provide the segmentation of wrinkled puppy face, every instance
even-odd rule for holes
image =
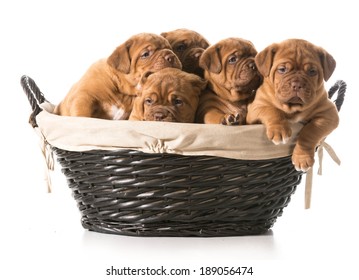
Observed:
[[[133,83],[137,83],[144,72],[149,71],[155,72],[167,67],[182,68],[181,62],[173,52],[169,43],[166,39],[159,35],[148,33],[141,33],[131,37],[124,43],[117,48],[107,60],[108,64],[120,72],[127,75],[127,76]]]
[[[205,78],[209,80],[209,85],[217,95],[226,100],[234,102],[252,98],[254,95],[256,90],[262,82],[262,77],[255,66],[254,58],[257,52],[252,43],[246,40],[238,38],[229,38],[218,42],[205,50],[200,59],[200,65],[205,71]]]
[[[327,81],[335,69],[336,63],[333,57],[323,49],[312,44],[304,40],[296,39],[290,39],[278,44],[273,44],[265,49],[257,55],[256,60],[257,67],[266,79],[267,83],[271,84],[277,102],[276,106],[288,113],[292,113],[299,112],[304,110],[325,92],[323,89],[324,80]]]
[[[203,77],[203,69],[199,65],[199,59],[205,49],[209,48],[209,42],[200,34],[194,31],[186,29],[177,29],[175,30],[161,33],[161,35],[167,39],[172,47],[173,50],[180,60],[182,64],[182,70],[189,73],[193,73],[202,77]]]
[[[148,72],[144,74],[138,86],[139,92],[138,96],[135,100],[134,107],[130,119],[134,120],[153,121],[178,122],[184,122],[189,123],[194,122],[195,114],[198,106],[199,96],[202,91],[206,86],[207,82],[196,75],[192,74],[173,68],[167,68],[155,73]]]

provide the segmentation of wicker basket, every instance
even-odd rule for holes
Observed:
[[[96,149],[84,152],[70,151],[51,146],[67,180],[82,216],[81,222],[84,228],[97,232],[137,236],[195,236],[206,237],[251,235],[262,234],[272,227],[290,201],[291,196],[301,181],[302,173],[296,171],[293,167],[290,154],[284,157],[261,160],[242,160],[213,156],[193,156],[163,153],[148,153],[130,149],[106,150]],[[30,120],[33,127],[37,126],[36,116],[42,111],[40,104],[47,100],[31,78],[23,76],[20,81],[33,110]],[[338,111],[343,101],[346,84],[339,80],[329,91],[330,98],[338,90],[336,103]]]

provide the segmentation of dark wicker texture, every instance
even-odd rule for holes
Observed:
[[[186,156],[170,154],[149,154],[132,150],[118,150],[114,151],[94,150],[86,152],[74,152],[52,147],[75,199],[82,216],[82,226],[95,232],[139,236],[198,236],[203,237],[232,236],[262,234],[272,227],[278,217],[282,215],[283,208],[287,206],[303,174],[294,170],[290,156],[268,160],[239,160],[208,156]],[[42,109],[37,105],[46,99],[34,82],[28,76],[23,76],[21,82],[32,106],[33,112],[31,120],[32,125],[36,127],[36,116]],[[332,94],[347,85],[339,80],[333,87],[337,87]],[[345,90],[336,100],[342,100]]]

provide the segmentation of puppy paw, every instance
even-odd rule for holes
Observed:
[[[292,158],[292,162],[294,166],[297,171],[301,171],[305,172],[309,170],[314,164],[314,155],[310,154],[294,154],[293,152]]]
[[[267,131],[266,131],[268,139],[272,141],[273,143],[277,145],[283,143],[283,144],[287,143],[292,134],[292,131],[289,125],[287,124],[276,124],[267,127]]]
[[[245,124],[245,116],[243,116],[243,114],[238,113],[236,114],[228,114],[224,115],[222,122],[223,125],[241,125]]]

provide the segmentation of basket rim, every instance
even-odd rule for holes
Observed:
[[[150,153],[164,153],[197,156],[213,156],[237,159],[252,160],[269,159],[283,157],[291,155],[296,141],[296,136],[302,127],[302,124],[292,124],[293,136],[286,144],[278,145],[273,144],[267,137],[265,133],[265,128],[263,124],[236,126],[226,126],[214,124],[181,123],[120,120],[116,121],[92,118],[60,116],[52,113],[55,106],[45,101],[40,106],[43,110],[35,117],[38,125],[35,129],[40,132],[40,136],[51,146],[70,151],[111,150],[130,149]]]

